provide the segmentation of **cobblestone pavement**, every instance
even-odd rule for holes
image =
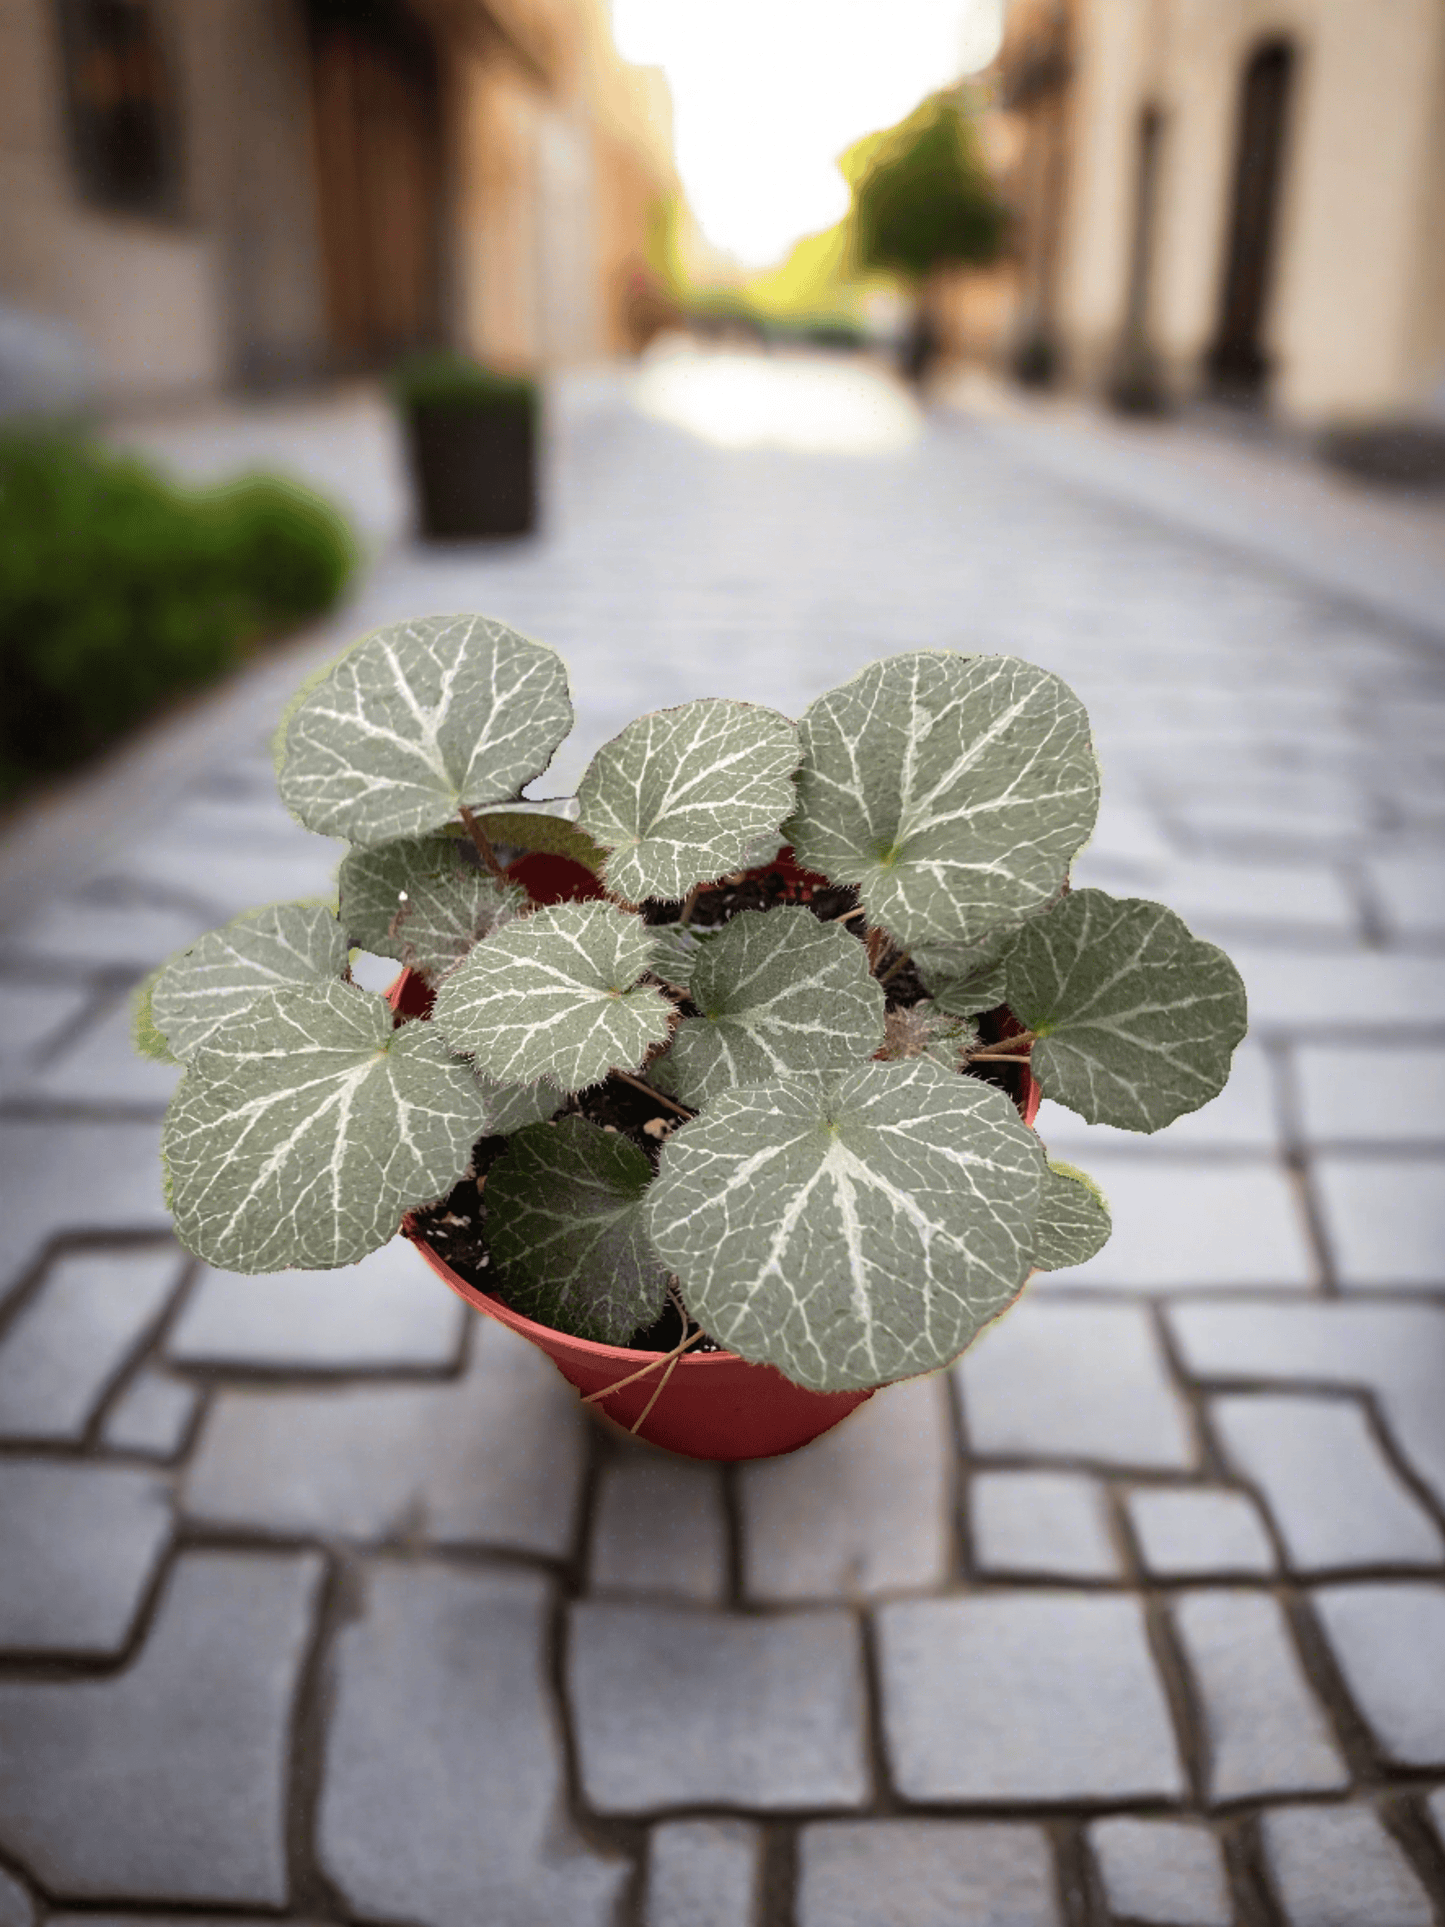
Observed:
[[[926,642],[1013,651],[1063,672],[1094,713],[1108,800],[1080,874],[1122,893],[1159,893],[1234,952],[1250,984],[1254,1028],[1224,1097],[1151,1142],[1044,1115],[1049,1141],[1094,1170],[1115,1202],[1116,1238],[1089,1266],[1041,1280],[953,1371],[893,1389],[796,1457],[725,1470],[623,1445],[590,1422],[540,1355],[464,1310],[400,1243],[351,1272],[240,1281],[191,1264],[167,1236],[154,1146],[172,1074],[128,1055],[124,991],[147,966],[244,905],[327,888],[334,850],[291,826],[273,796],[262,721],[244,692],[218,697],[189,767],[156,743],[150,810],[92,783],[89,835],[0,934],[5,1024],[0,1119],[0,1927],[271,1916],[448,1927],[1070,1927],[1428,1927],[1445,1905],[1445,636],[1405,625],[1394,605],[1267,561],[1264,525],[1248,558],[1187,526],[1185,471],[1157,513],[1034,458],[1042,429],[939,412],[915,442],[868,455],[718,448],[635,414],[615,380],[573,384],[563,396],[551,532],[534,546],[387,552],[344,626],[266,672],[282,682],[338,636],[400,612],[481,607],[560,646],[574,667],[583,737],[562,775],[639,709],[707,693],[749,695],[792,711],[879,652]]]

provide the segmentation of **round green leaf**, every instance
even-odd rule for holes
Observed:
[[[580,826],[609,852],[603,873],[609,890],[628,902],[682,897],[695,884],[712,881],[739,868],[759,839],[776,832],[796,803],[792,779],[800,758],[796,726],[776,711],[738,701],[703,699],[640,717],[597,753],[579,785]]]
[[[391,1239],[407,1211],[446,1194],[468,1167],[473,1144],[487,1126],[487,1098],[467,1065],[449,1055],[442,1037],[427,1023],[394,1024],[384,1000],[338,983],[273,993],[221,1025],[192,1059],[168,1112],[161,1143],[178,1237],[188,1250],[219,1268],[248,1273],[348,1265]]]
[[[374,954],[396,958],[433,981],[456,963],[490,930],[527,907],[528,898],[521,886],[501,886],[478,862],[470,846],[443,834],[350,851],[339,870],[340,919],[351,941]]]
[[[663,982],[683,991],[687,990],[704,942],[708,940],[707,933],[696,934],[681,922],[648,927],[652,948],[651,973]]]
[[[456,1050],[472,1057],[480,1070],[507,1084],[532,1084],[541,1078],[567,1092],[601,1081],[611,1069],[637,1070],[651,1047],[667,1041],[674,1009],[662,992],[636,981],[650,965],[651,947],[642,919],[608,903],[558,903],[506,924],[476,946],[440,987],[432,1017]]]
[[[280,750],[279,789],[288,808],[307,828],[367,846],[425,835],[457,817],[462,804],[475,808],[508,800],[544,770],[573,723],[565,669],[556,652],[487,617],[461,615],[426,618],[381,628],[348,651],[288,717]]]
[[[210,932],[165,965],[157,977],[151,995],[151,1018],[177,1059],[187,1061],[221,1026],[263,995],[290,987],[339,981],[347,967],[348,945],[333,910],[321,904],[283,903],[245,913],[220,929]]]
[[[799,807],[786,832],[802,865],[859,889],[869,916],[909,950],[976,945],[1038,908],[1059,890],[1072,857],[1088,838],[1098,809],[1099,779],[1085,711],[1059,678],[1017,659],[921,650],[877,662],[809,707],[800,726],[804,760],[798,777]]]
[[[487,1176],[485,1193],[487,1246],[503,1277],[509,1303],[520,1312],[554,1328],[595,1342],[622,1345],[662,1315],[668,1276],[648,1235],[643,1198],[654,1174],[646,1156],[628,1140],[575,1116],[519,1132]]]
[[[179,1063],[179,1059],[171,1049],[164,1035],[154,1021],[153,1004],[154,991],[165,966],[159,966],[147,975],[132,993],[130,1005],[132,1046],[140,1056],[164,1063]]]
[[[742,911],[699,950],[690,974],[690,995],[701,1014],[680,1024],[671,1053],[679,1092],[685,1103],[697,1108],[728,1088],[769,1080],[790,1072],[837,1070],[868,1060],[884,1041],[884,992],[870,974],[864,945],[839,925],[822,923],[804,908],[782,907],[765,912]]]
[[[1088,1175],[1067,1164],[1047,1159],[1034,1228],[1033,1263],[1037,1270],[1048,1271],[1081,1265],[1102,1249],[1113,1231],[1108,1203],[1099,1187]]]
[[[773,1364],[795,1382],[819,1391],[868,1386],[933,1369],[955,1356],[1021,1288],[1030,1264],[1041,1165],[1034,1140],[1003,1093],[920,1058],[898,1063],[871,1063],[838,1077],[818,1073],[727,1093],[669,1138],[648,1203],[653,1240],[664,1262],[679,1275],[688,1309],[711,1335],[746,1358]]]
[[[1175,913],[1154,901],[1114,898],[1099,889],[1076,890],[1026,927],[1006,957],[1008,1004],[1021,1023],[1038,1035],[1030,1063],[1043,1092],[1090,1121],[1148,1133],[1212,1100],[1228,1080],[1232,1054],[1247,1029],[1246,996],[1239,974],[1223,951],[1194,936]]]
[[[506,846],[526,852],[549,854],[567,858],[600,875],[605,852],[567,816],[559,813],[571,804],[571,799],[553,799],[547,804],[516,803],[507,810],[483,812],[479,817],[481,826],[494,846]]]

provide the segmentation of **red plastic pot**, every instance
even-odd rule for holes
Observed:
[[[751,1363],[729,1352],[683,1355],[670,1362],[666,1355],[578,1339],[533,1321],[466,1281],[431,1247],[418,1238],[416,1246],[431,1269],[466,1302],[536,1344],[584,1398],[615,1384],[619,1388],[597,1403],[607,1417],[629,1431],[642,1419],[636,1435],[652,1444],[698,1459],[737,1461],[770,1457],[795,1451],[831,1429],[873,1395],[871,1390],[819,1394],[796,1385],[770,1366]],[[408,970],[394,984],[388,997],[400,1015],[425,1016],[432,993]],[[1032,1126],[1041,1097],[1038,1086],[1026,1072],[1025,1121]],[[645,1367],[646,1375],[622,1385]]]

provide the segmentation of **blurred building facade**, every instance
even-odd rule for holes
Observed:
[[[1442,0],[1012,0],[996,70],[989,142],[1017,217],[1010,299],[994,338],[1026,375],[1053,372],[1137,403],[1211,393],[1227,399],[1263,401],[1303,424],[1408,415],[1445,405],[1445,12]]]
[[[612,48],[604,0],[0,0],[0,304],[40,326],[67,324],[88,350],[102,396],[120,401],[378,367],[410,347],[448,342],[504,366],[523,369],[617,352],[631,345],[649,282],[648,239],[660,204],[676,193],[668,95],[660,73],[626,66]]]

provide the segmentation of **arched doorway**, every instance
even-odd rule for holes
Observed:
[[[1262,392],[1269,369],[1262,342],[1272,284],[1289,110],[1297,56],[1288,41],[1271,41],[1256,49],[1244,72],[1240,95],[1231,223],[1224,265],[1218,331],[1208,362],[1216,390],[1227,396],[1254,400]]]
[[[399,0],[307,0],[312,49],[316,158],[328,313],[334,353],[343,364],[376,365],[408,348],[436,340],[440,329],[440,246],[443,184],[440,91],[435,50],[429,33]]]

